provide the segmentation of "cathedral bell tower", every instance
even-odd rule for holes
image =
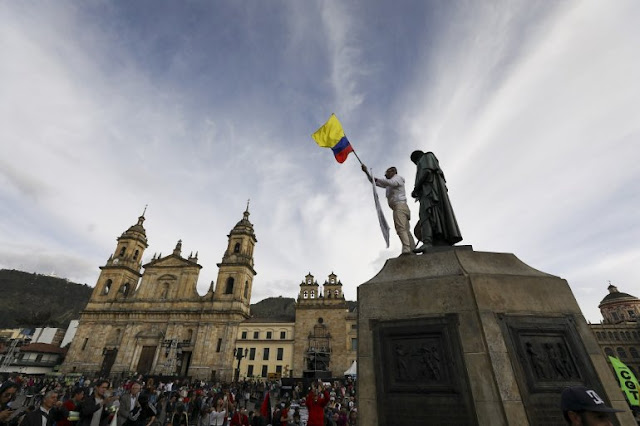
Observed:
[[[104,266],[100,267],[102,271],[91,297],[92,302],[102,302],[110,300],[124,300],[132,296],[141,275],[142,259],[144,251],[148,246],[145,230],[143,226],[145,210],[138,219],[137,223],[129,228],[118,238],[115,251],[109,258]]]
[[[223,256],[222,262],[217,264],[219,269],[216,288],[214,294],[214,300],[221,302],[231,308],[240,308],[244,314],[249,315],[249,311],[253,277],[257,274],[254,268],[253,251],[257,241],[252,224],[249,220],[249,204],[243,214],[243,218],[237,223],[228,236],[228,246]]]

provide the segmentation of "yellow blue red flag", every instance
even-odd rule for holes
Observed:
[[[346,159],[349,153],[354,151],[347,138],[340,122],[336,116],[332,114],[325,124],[312,134],[312,137],[319,146],[322,147],[331,148],[337,161],[342,164]]]

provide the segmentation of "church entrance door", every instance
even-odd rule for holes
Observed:
[[[117,353],[117,349],[104,350],[104,357],[103,362],[101,368],[101,377],[108,377],[108,376],[115,361]]]
[[[156,351],[157,347],[155,346],[143,346],[140,356],[136,371],[141,374],[145,375],[150,373],[152,369]]]

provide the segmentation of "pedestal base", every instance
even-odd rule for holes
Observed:
[[[358,378],[359,422],[368,425],[426,424],[449,425],[565,425],[559,408],[561,391],[566,386],[583,384],[594,389],[612,406],[627,410],[627,405],[566,281],[531,268],[511,254],[475,252],[469,246],[436,251],[417,256],[404,256],[388,260],[378,275],[358,288]],[[636,425],[629,410],[616,416],[613,424]]]

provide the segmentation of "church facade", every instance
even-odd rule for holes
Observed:
[[[118,238],[115,250],[104,265],[87,306],[81,314],[77,331],[61,369],[63,373],[77,372],[110,376],[137,373],[147,375],[186,376],[206,380],[232,380],[235,343],[239,325],[250,317],[250,302],[253,279],[255,275],[253,253],[257,241],[247,208],[242,217],[228,235],[228,246],[218,267],[217,285],[201,297],[196,289],[200,268],[197,255],[182,256],[180,240],[169,256],[154,256],[149,263],[142,265],[141,260],[148,245],[144,226],[144,215]]]

